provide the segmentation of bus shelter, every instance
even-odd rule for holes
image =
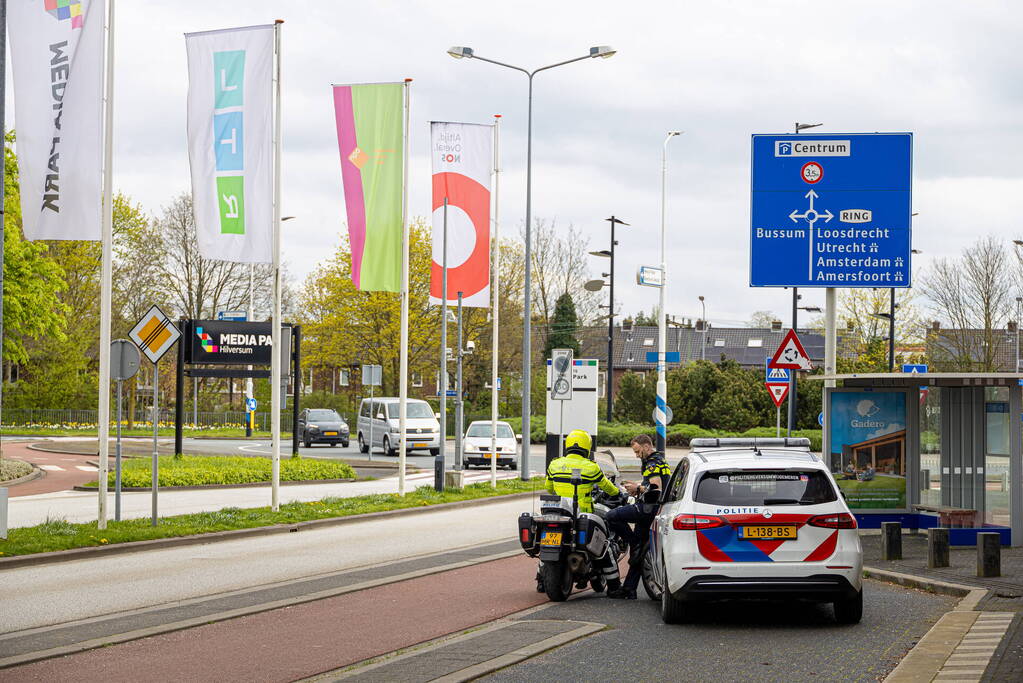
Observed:
[[[884,521],[900,521],[904,528],[950,527],[950,541],[956,545],[974,545],[978,531],[1000,532],[1003,545],[1023,545],[1023,396],[1020,383],[1023,373],[876,373],[808,376],[814,380],[835,380],[837,386],[824,388],[822,455],[862,527],[875,529]]]

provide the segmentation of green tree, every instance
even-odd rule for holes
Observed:
[[[580,344],[578,338],[578,330],[579,326],[574,303],[571,295],[567,292],[558,297],[550,325],[550,329],[547,339],[547,345],[544,351],[545,357],[549,357],[553,348],[571,348],[577,356],[580,351]]]

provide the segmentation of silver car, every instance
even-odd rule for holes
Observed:
[[[381,449],[388,455],[393,456],[397,455],[397,446],[399,442],[399,399],[392,397],[362,399],[357,422],[358,440],[360,452],[369,454],[370,448]],[[440,453],[440,426],[434,411],[426,401],[415,399],[408,399],[406,405],[406,453],[418,450],[428,450],[432,456]]]

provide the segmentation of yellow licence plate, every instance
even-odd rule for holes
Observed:
[[[797,527],[793,526],[781,526],[759,525],[757,526],[740,526],[740,539],[748,540],[752,539],[763,540],[797,540]]]
[[[336,436],[338,432],[334,431],[327,431],[323,433],[326,436]]]
[[[562,542],[562,532],[545,532],[542,537],[541,541],[541,545],[546,546],[560,546]]]
[[[413,444],[414,449],[415,448],[423,448],[428,447],[428,443],[422,442],[417,442]]]

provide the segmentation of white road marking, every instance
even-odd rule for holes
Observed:
[[[76,469],[87,472],[98,472],[98,468],[93,466],[84,465],[76,465]]]
[[[47,471],[65,471],[63,467],[55,465],[39,465],[40,469]]]

